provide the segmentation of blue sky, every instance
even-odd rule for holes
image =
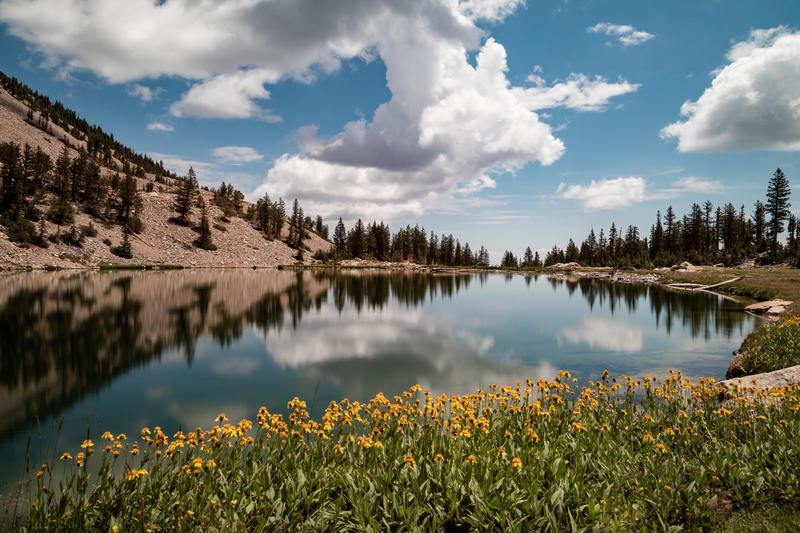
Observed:
[[[0,0],[0,69],[69,106],[137,150],[154,155],[182,175],[192,163],[206,185],[232,182],[252,199],[265,193],[300,199],[307,213],[320,214],[330,223],[339,217],[389,220],[393,228],[417,222],[439,233],[452,233],[476,246],[486,244],[496,262],[504,250],[547,249],[572,237],[582,241],[590,229],[635,224],[647,232],[657,210],[672,204],[680,215],[694,202],[745,204],[749,213],[776,167],[782,167],[791,183],[800,183],[800,3],[791,0],[731,1],[422,0],[415,2],[368,0],[296,0],[209,2],[185,0]]]

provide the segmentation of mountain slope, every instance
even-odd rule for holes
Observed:
[[[0,268],[28,267],[41,268],[47,265],[66,267],[90,267],[102,262],[142,264],[177,264],[200,267],[259,266],[269,267],[294,263],[297,251],[278,240],[268,240],[249,221],[237,216],[224,217],[221,209],[214,205],[213,193],[199,190],[207,206],[213,241],[218,248],[213,251],[202,250],[192,244],[198,234],[190,228],[177,225],[167,220],[175,214],[173,206],[177,181],[160,175],[157,183],[153,173],[144,172],[136,180],[136,187],[143,203],[138,215],[144,226],[141,232],[130,236],[133,257],[126,260],[111,253],[111,247],[119,245],[123,238],[122,226],[92,217],[76,208],[74,223],[76,227],[92,225],[97,231],[97,236],[87,236],[80,247],[51,242],[47,248],[33,246],[23,247],[11,241],[7,228],[0,226]],[[81,148],[87,148],[88,136],[66,123],[64,128],[50,121],[44,129],[32,124],[42,124],[42,113],[34,110],[4,89],[0,89],[0,143],[12,142],[22,146],[28,143],[33,149],[40,148],[55,162],[67,144],[70,158],[76,158]],[[111,155],[93,160],[101,166],[99,173],[108,180],[132,157],[141,163],[143,157],[118,144],[117,148],[107,153]],[[305,243],[304,259],[310,258],[316,250],[329,250],[330,243],[310,231]],[[69,228],[44,221],[45,234],[52,235],[66,232]],[[194,207],[191,219],[196,223],[200,218],[200,209]],[[46,198],[37,205],[45,211],[52,199]],[[282,239],[288,235],[288,220],[282,230]],[[144,192],[146,187],[153,192]],[[245,213],[249,204],[244,204]]]

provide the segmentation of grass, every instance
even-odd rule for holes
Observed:
[[[182,265],[165,264],[157,265],[127,264],[110,263],[102,262],[98,264],[98,269],[102,271],[115,270],[182,270],[186,267]]]
[[[714,291],[760,301],[781,298],[800,303],[800,270],[788,267],[760,267],[758,268],[734,268],[710,269],[694,272],[681,272],[673,271],[665,273],[655,272],[661,274],[663,282],[689,282],[705,284],[712,284],[740,276],[745,276],[742,280],[720,287]]]
[[[513,531],[714,529],[726,527],[733,515],[750,519],[753,524],[777,515],[796,525],[800,503],[800,471],[796,468],[800,445],[800,385],[767,391],[732,389],[725,400],[709,378],[694,383],[673,372],[666,380],[611,378],[607,375],[583,388],[564,371],[553,380],[521,383],[460,396],[436,396],[418,386],[390,399],[380,394],[367,403],[332,402],[318,421],[310,420],[305,402],[295,398],[287,405],[287,417],[260,409],[255,420],[229,423],[222,413],[213,427],[168,436],[159,428],[143,428],[140,437],[105,433],[62,456],[66,474],[58,476],[45,464],[35,477],[32,507],[16,525],[24,531],[227,531],[359,531],[398,530],[452,531],[481,530]],[[775,515],[758,513],[767,506],[791,510]]]
[[[749,335],[742,344],[741,350],[747,354],[742,363],[743,367],[749,374],[753,374],[777,370],[793,366],[800,365],[800,314],[791,314],[771,323],[766,324]]]
[[[728,520],[723,530],[728,533],[788,533],[800,530],[800,509],[788,506],[766,505],[751,512],[742,511],[733,514]]]

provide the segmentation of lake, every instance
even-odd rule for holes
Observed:
[[[96,440],[104,430],[138,436],[140,427],[160,425],[166,433],[212,425],[217,414],[224,411],[230,419],[253,418],[261,405],[280,413],[295,395],[305,399],[317,415],[334,399],[367,400],[379,391],[390,397],[417,383],[434,393],[464,393],[493,384],[514,384],[519,380],[551,377],[565,369],[581,380],[596,379],[606,368],[612,374],[664,376],[672,367],[687,376],[723,378],[731,355],[758,320],[742,311],[742,305],[714,295],[673,292],[660,287],[518,274],[449,274],[362,270],[347,272],[313,271],[194,270],[175,272],[112,272],[0,273],[0,481],[6,487],[23,477],[28,438],[32,461],[76,448],[88,433]]]

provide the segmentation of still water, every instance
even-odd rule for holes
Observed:
[[[373,271],[344,272],[220,271],[81,273],[0,273],[0,482],[3,490],[24,475],[26,442],[30,436],[31,460],[74,449],[88,434],[96,440],[105,429],[136,435],[141,427],[159,425],[168,433],[210,425],[220,411],[233,420],[254,417],[260,405],[279,413],[294,395],[306,399],[316,416],[333,399],[367,400],[379,391],[391,396],[417,383],[435,393],[464,393],[489,384],[514,384],[518,380],[553,377],[560,368],[582,379],[594,379],[605,369],[614,374],[663,376],[672,367],[689,376],[723,377],[732,352],[756,324],[736,303],[713,295],[672,292],[651,286],[504,274],[431,274]]]

